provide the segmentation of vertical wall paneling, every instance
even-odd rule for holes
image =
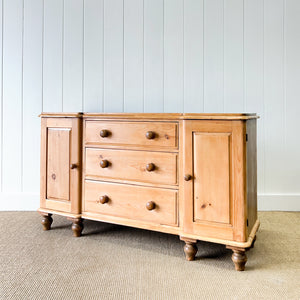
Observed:
[[[264,12],[263,3],[261,0],[245,0],[244,3],[245,7],[244,8],[244,94],[245,112],[256,112],[262,117],[258,120],[257,125],[258,161],[258,189],[259,193],[264,193],[264,142],[264,101],[263,97],[264,91],[264,81],[263,74],[264,70],[263,65],[263,52],[264,48],[263,43],[264,18],[263,13]]]
[[[63,92],[62,88],[63,80],[63,21],[64,1],[60,0],[44,0],[44,32],[43,55],[43,111],[49,112],[62,111],[63,103]]]
[[[300,2],[297,0],[287,0],[284,8],[285,16],[284,14],[285,38],[285,82],[286,84],[285,89],[286,111],[286,132],[285,130],[286,142],[285,155],[288,156],[288,162],[285,166],[286,173],[285,178],[285,193],[300,194],[300,138],[299,131],[300,127],[299,123],[300,105],[300,26],[299,22],[300,10]]]
[[[164,112],[183,112],[183,38],[183,0],[164,0]]]
[[[123,0],[105,0],[104,3],[104,112],[122,112],[124,109],[124,72],[123,57],[124,53],[123,48],[123,21],[124,15],[123,4]]]
[[[63,111],[82,111],[83,107],[82,103],[83,101],[83,60],[83,0],[64,0],[64,18],[63,63]]]
[[[22,123],[23,131],[23,171],[22,175],[23,181],[23,192],[34,192],[39,189],[39,159],[36,159],[39,157],[40,139],[40,120],[38,116],[42,110],[42,55],[43,33],[43,1],[37,0],[24,0],[24,34],[23,39],[24,43],[23,48],[23,125]]]
[[[104,48],[103,39],[103,32],[104,14],[103,10],[104,0],[85,0],[84,3],[84,76],[83,74],[84,82],[84,102],[83,100],[84,105],[83,110],[90,112],[101,112],[103,108],[103,82],[104,78],[103,71],[103,46]]]
[[[163,112],[163,97],[164,83],[163,74],[164,42],[164,4],[163,0],[144,0],[144,112]]]
[[[203,54],[203,10],[204,0],[185,0],[184,3],[184,112],[203,112],[203,79],[204,81],[203,72],[204,65]]]
[[[264,77],[265,129],[265,150],[267,154],[265,157],[265,193],[279,193],[283,191],[284,185],[283,174],[279,171],[285,169],[284,150],[285,134],[285,115],[284,92],[284,43],[283,8],[284,0],[264,0]]]
[[[35,209],[38,205],[39,181],[39,154],[40,120],[37,116],[41,111],[56,112],[64,111],[111,112],[256,112],[262,117],[258,120],[258,191],[261,200],[258,207],[265,209],[299,210],[300,188],[300,140],[299,136],[300,88],[300,1],[296,0],[0,0],[0,86],[1,90],[0,125],[0,209]]]
[[[2,53],[3,47],[3,34],[2,36],[3,28],[3,4],[3,0],[0,0],[0,95],[1,99],[0,108],[0,194],[2,190],[2,163],[3,159],[2,150],[3,144],[2,140],[2,136],[3,130],[2,131],[3,121],[3,110],[2,112],[3,104],[3,97],[2,99],[3,93],[3,84],[2,86],[3,80],[3,64],[2,66],[3,60],[3,51]]]
[[[244,14],[244,10],[243,1],[239,0],[224,0],[224,112],[244,112],[244,99],[243,95],[244,81],[243,56],[243,48],[244,28],[243,24],[244,20],[243,16]]]
[[[3,7],[3,92],[3,141],[2,181],[3,185],[2,191],[7,192],[13,191],[20,192],[22,188],[22,109],[23,105],[22,90],[22,72],[23,62],[22,58],[23,42],[22,34],[23,30],[23,0],[5,0]]]
[[[224,0],[204,0],[204,112],[223,112],[224,108],[224,43],[224,31],[223,33],[224,25]]]
[[[144,96],[143,84],[144,80],[143,75],[144,43],[143,36],[143,1],[137,0],[126,0],[124,3],[124,112],[143,112]]]

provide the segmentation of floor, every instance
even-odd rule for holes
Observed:
[[[183,244],[177,236],[97,222],[86,221],[82,238],[73,238],[69,221],[62,217],[55,215],[52,230],[44,232],[40,223],[41,218],[37,212],[0,212],[0,239],[1,243],[0,260],[0,299],[136,299],[285,299],[300,299],[300,212],[259,212],[261,224],[254,249],[247,252],[248,260],[245,272],[235,272],[231,257],[231,251],[221,245],[204,242],[198,242],[197,260],[189,262],[184,259]]]

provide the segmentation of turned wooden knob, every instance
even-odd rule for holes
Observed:
[[[156,167],[155,166],[153,163],[150,163],[146,165],[146,170],[150,172],[155,170]]]
[[[103,168],[106,168],[110,165],[109,164],[108,160],[101,160],[100,162],[100,166]]]
[[[186,174],[184,177],[185,182],[186,181],[190,181],[192,178],[193,177],[189,174]]]
[[[104,129],[100,131],[100,136],[103,138],[108,137],[110,133],[108,130]]]
[[[108,202],[109,201],[109,197],[106,195],[102,195],[104,196],[100,196],[99,201],[101,204],[104,204]]]
[[[148,131],[146,134],[146,138],[149,139],[154,139],[156,135],[155,132],[151,131]]]
[[[70,169],[75,169],[79,166],[76,164],[71,164],[70,167]]]
[[[151,201],[149,201],[148,203],[147,201],[146,207],[149,211],[155,209],[156,205],[155,202]]]

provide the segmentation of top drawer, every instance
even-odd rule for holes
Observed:
[[[119,146],[119,145],[130,146],[144,146],[156,148],[178,148],[178,124],[175,122],[131,122],[121,121],[117,122],[113,121],[86,121],[86,128],[85,143],[88,144],[114,145]]]

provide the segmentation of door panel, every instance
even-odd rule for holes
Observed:
[[[48,128],[47,137],[47,199],[53,199],[69,201],[70,199],[69,191],[70,177],[70,137],[71,129],[67,128]]]
[[[230,224],[230,139],[231,133],[209,133],[193,132],[193,139],[194,183],[194,189],[193,193],[194,199],[194,221],[197,222],[205,221],[212,222],[218,222]]]
[[[183,167],[185,175],[190,175],[192,179],[187,181],[183,180],[182,182],[184,198],[184,232],[195,235],[228,240],[245,241],[246,236],[245,225],[246,227],[244,204],[246,200],[245,195],[245,183],[244,179],[245,169],[245,134],[245,124],[241,121],[197,120],[184,120],[184,126]]]
[[[77,214],[81,212],[81,155],[82,131],[82,118],[70,117],[65,118],[59,117],[42,117],[41,123],[41,181],[40,208]]]

